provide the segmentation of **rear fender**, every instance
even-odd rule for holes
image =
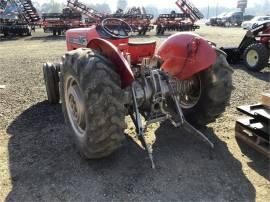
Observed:
[[[266,26],[266,28],[263,32],[262,34],[265,35],[261,37],[260,42],[264,44],[268,45],[268,44],[270,41],[270,22],[268,26]]]
[[[112,43],[100,38],[97,38],[93,39],[88,43],[87,48],[90,48],[95,50],[99,52],[113,63],[117,67],[117,71],[120,76],[121,80],[121,84],[122,88],[125,88],[131,85],[134,80],[135,80],[134,75],[131,69],[129,64],[120,51]]]
[[[200,72],[207,69],[213,65],[216,61],[217,56],[214,48],[209,44],[207,40],[194,33],[183,32],[179,33],[173,35],[163,42],[158,51],[158,55],[163,62],[161,69],[175,77],[183,80],[187,79]]]

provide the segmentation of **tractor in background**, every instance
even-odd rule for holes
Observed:
[[[241,62],[239,61],[243,61],[245,65],[249,70],[254,71],[260,71],[266,67],[269,66],[270,42],[270,23],[266,22],[262,24],[257,26],[250,30],[249,29],[238,47],[224,47],[220,48],[228,55],[228,62],[232,64],[235,64]]]
[[[130,116],[136,128],[138,138],[147,152],[153,168],[155,168],[152,149],[145,139],[145,134],[149,125],[159,122],[170,121],[173,127],[185,128],[202,138],[212,149],[215,145],[202,133],[193,126],[204,125],[213,122],[223,113],[230,99],[232,88],[232,69],[227,62],[225,53],[217,48],[200,36],[193,33],[178,33],[171,36],[157,48],[155,41],[143,42],[133,42],[128,39],[133,31],[131,25],[120,19],[108,18],[89,28],[72,29],[67,31],[66,38],[68,52],[62,57],[62,61],[58,63],[45,63],[43,67],[44,77],[48,99],[51,104],[57,104],[61,100],[63,113],[71,134],[81,155],[89,159],[96,159],[105,157],[111,154],[120,147],[125,137],[123,132],[127,126],[125,122],[125,116]]]

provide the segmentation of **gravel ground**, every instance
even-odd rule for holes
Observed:
[[[241,115],[235,111],[235,106],[258,103],[262,92],[269,91],[269,83],[270,73],[269,68],[260,73],[251,73],[241,66],[236,66],[233,78],[235,89],[232,94],[231,103],[222,117],[202,130],[216,145],[214,156],[210,158],[208,147],[193,135],[185,131],[173,128],[170,124],[152,125],[148,133],[149,138],[155,140],[153,147],[157,170],[152,170],[147,156],[143,150],[128,137],[121,149],[108,158],[96,161],[86,161],[79,156],[66,133],[66,129],[62,115],[60,105],[50,106],[46,101],[41,65],[47,61],[58,61],[66,50],[64,37],[53,38],[39,31],[31,37],[11,40],[0,39],[0,85],[6,85],[6,89],[0,89],[0,201],[136,201],[270,201],[269,162],[265,157],[235,139],[234,129],[235,121]],[[245,33],[239,29],[230,29],[203,27],[197,32],[221,46],[238,44]],[[167,37],[146,36],[146,39],[154,39],[160,42]],[[134,134],[134,128],[129,121],[128,134]]]

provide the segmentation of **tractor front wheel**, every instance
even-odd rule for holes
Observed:
[[[196,75],[189,80],[183,81],[183,89],[187,90],[184,92],[180,92],[179,98],[182,109],[187,120],[193,124],[202,125],[206,125],[209,123],[213,122],[224,112],[227,105],[228,105],[233,87],[232,84],[232,76],[233,70],[229,65],[223,52],[217,50],[217,60],[215,64],[210,68]]]
[[[264,44],[260,43],[254,43],[247,47],[245,51],[244,52],[244,61],[245,65],[249,70],[254,71],[260,71],[265,68],[268,64],[269,60],[269,51],[267,47]]]
[[[46,87],[47,97],[50,104],[58,104],[60,100],[59,89],[59,77],[58,73],[59,71],[56,67],[56,66],[50,63],[45,63],[43,66],[43,72],[45,85]]]
[[[126,126],[125,121],[125,116],[124,97],[123,92],[120,86],[121,82],[120,78],[113,64],[100,54],[90,49],[77,49],[66,54],[63,58],[63,65],[61,69],[60,87],[63,113],[67,124],[70,127],[72,135],[81,154],[83,156],[88,159],[96,159],[105,157],[109,155],[119,148],[124,138],[124,130]]]

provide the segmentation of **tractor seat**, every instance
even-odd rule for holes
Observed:
[[[156,41],[148,41],[144,42],[129,42],[128,45],[131,46],[135,46],[150,45],[156,45]]]

